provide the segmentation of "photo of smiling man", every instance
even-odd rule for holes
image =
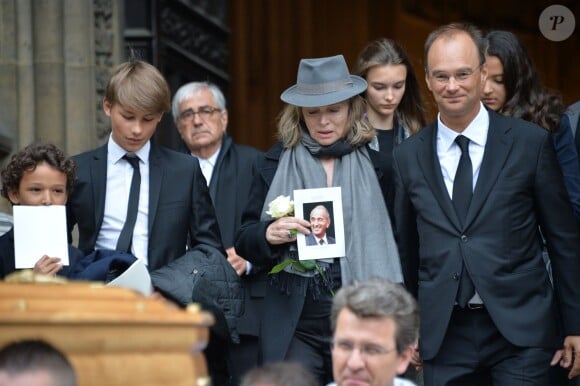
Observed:
[[[335,244],[336,242],[334,237],[327,235],[327,231],[331,224],[330,214],[327,208],[323,205],[316,205],[310,212],[309,220],[311,225],[311,233],[305,237],[306,242],[306,246]]]

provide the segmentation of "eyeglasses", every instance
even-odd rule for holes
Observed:
[[[188,109],[182,112],[179,116],[179,120],[186,122],[192,121],[197,113],[202,120],[208,119],[212,117],[215,112],[221,112],[221,109],[209,106],[201,106],[196,112],[192,109]]]
[[[442,72],[436,72],[431,75],[435,80],[437,82],[443,85],[448,85],[452,77],[456,83],[462,83],[469,79],[475,72],[479,67],[474,68],[476,69],[467,69],[459,71],[454,74],[449,74]]]
[[[355,349],[359,349],[358,350],[362,358],[375,358],[380,356],[385,355],[396,350],[396,348],[391,349],[387,349],[381,346],[373,344],[364,344],[358,345],[351,341],[345,340],[338,340],[331,342],[331,346],[334,351],[338,352],[343,355],[350,356]]]

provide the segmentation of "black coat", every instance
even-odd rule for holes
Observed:
[[[216,215],[220,229],[223,244],[226,249],[233,246],[236,232],[241,224],[242,214],[247,202],[250,191],[256,162],[263,153],[253,147],[235,144],[228,135],[224,135],[221,151],[216,161],[209,187],[209,192],[214,204]]]
[[[228,135],[224,134],[221,149],[215,164],[209,186],[209,190],[220,229],[223,244],[226,249],[234,246],[235,235],[241,224],[242,214],[247,202],[250,192],[257,162],[264,153],[252,147],[235,144]],[[254,269],[251,273],[240,277],[244,290],[244,311],[237,322],[237,329],[240,334],[257,336],[259,332],[259,303],[263,297],[265,284],[265,274],[258,269]],[[189,154],[189,150],[184,145],[181,150]],[[239,255],[250,261],[245,255]]]
[[[261,221],[262,208],[272,181],[276,172],[283,148],[281,143],[276,143],[262,158],[252,184],[252,188],[248,204],[242,218],[242,226],[237,234],[235,246],[240,255],[245,256],[254,264],[267,272],[276,263],[281,249],[288,248],[284,244],[277,246],[270,245],[265,238],[266,230],[272,221]],[[286,294],[266,284],[263,289],[265,293],[260,334],[262,355],[265,362],[279,361],[284,359],[289,344],[300,316],[305,297],[297,293]],[[392,202],[387,198],[392,196],[392,174],[384,155],[367,147],[370,158],[375,170],[383,196],[370,199],[383,199],[390,213],[392,209]]]
[[[204,245],[199,245],[184,256],[151,273],[152,282],[154,287],[166,296],[174,300],[182,306],[192,303],[199,303],[207,310],[212,312],[215,318],[215,323],[211,328],[216,334],[227,341],[240,342],[237,328],[238,318],[243,314],[243,301],[244,295],[242,287],[235,271],[222,254],[211,248]]]

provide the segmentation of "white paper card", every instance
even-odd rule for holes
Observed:
[[[150,275],[146,266],[142,259],[138,259],[120,275],[116,278],[108,283],[107,286],[125,287],[139,292],[145,296],[150,296],[153,292],[153,288]]]
[[[344,257],[345,255],[345,246],[343,212],[341,193],[341,187],[332,187],[328,188],[293,190],[295,216],[310,221],[311,212],[316,208],[324,207],[328,213],[330,222],[326,230],[325,241],[323,245],[318,244],[319,240],[314,235],[313,228],[311,228],[311,235],[307,236],[298,232],[297,238],[298,252],[300,260],[318,259]]]
[[[33,268],[35,264],[43,255],[60,258],[63,265],[69,265],[68,247],[65,206],[61,205],[39,206],[13,205],[14,229],[15,257],[15,269]]]

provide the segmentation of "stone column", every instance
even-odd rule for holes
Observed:
[[[94,22],[92,1],[64,0],[64,89],[65,115],[64,119],[65,141],[65,148],[68,154],[76,154],[95,146],[97,134],[95,128],[96,115],[95,64],[95,45]]]
[[[17,59],[17,38],[16,19],[17,12],[16,8],[17,0],[0,0],[0,110],[0,157],[2,160],[0,167],[4,167],[9,155],[12,151],[18,138],[18,123],[19,104]],[[0,211],[11,213],[11,207],[7,200],[0,199]],[[28,112],[32,113],[32,109]]]
[[[43,141],[50,141],[62,149],[65,149],[65,107],[64,60],[64,25],[63,10],[64,2],[55,0],[35,0],[32,8],[33,22],[34,51],[35,97],[36,139]]]
[[[16,0],[0,0],[0,106],[0,154],[3,159],[11,151],[14,143],[17,139],[18,118],[17,59],[16,24],[14,21],[16,18]]]
[[[36,137],[35,132],[36,123],[35,104],[35,90],[34,57],[33,53],[34,45],[32,13],[32,0],[20,0],[16,2],[17,60],[17,82],[18,98],[17,102],[18,110],[18,126],[14,128],[17,134],[18,139],[16,143],[15,150],[21,148],[34,141]]]
[[[0,168],[4,166],[10,154],[35,141],[52,142],[70,155],[93,148],[106,139],[103,129],[104,122],[98,123],[97,112],[100,108],[99,84],[108,76],[108,71],[119,60],[123,40],[122,29],[122,0],[0,0]],[[10,204],[0,199],[0,210],[10,212]],[[104,35],[108,37],[104,50],[102,44]]]

